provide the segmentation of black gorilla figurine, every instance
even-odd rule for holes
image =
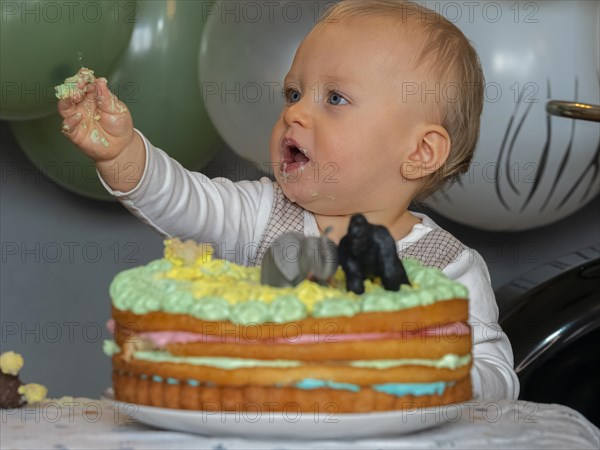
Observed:
[[[385,226],[369,224],[362,214],[352,215],[347,234],[341,239],[338,249],[339,261],[346,275],[347,289],[360,295],[364,292],[364,279],[380,277],[385,289],[395,291],[399,290],[401,284],[410,284],[402,263],[397,255],[395,241]]]

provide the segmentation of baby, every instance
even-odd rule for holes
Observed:
[[[214,243],[217,256],[245,264],[259,264],[271,242],[284,232],[295,231],[317,237],[329,228],[328,237],[337,243],[346,233],[351,215],[361,213],[372,223],[386,226],[396,241],[399,256],[419,259],[423,264],[443,270],[445,274],[467,286],[470,294],[470,323],[473,329],[473,394],[482,399],[517,398],[519,389],[509,341],[497,324],[498,312],[486,265],[478,253],[466,247],[426,216],[408,210],[409,204],[430,194],[467,170],[477,142],[483,101],[483,76],[475,50],[458,28],[436,13],[404,0],[347,0],[328,10],[299,46],[284,82],[285,106],[271,133],[270,152],[277,182],[269,180],[233,182],[222,178],[211,180],[201,174],[188,171],[134,129],[128,109],[108,90],[105,78],[88,83],[87,89],[59,102],[59,110],[64,119],[63,132],[94,161],[104,186],[140,219],[163,235]]]

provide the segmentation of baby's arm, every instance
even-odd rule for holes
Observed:
[[[142,176],[145,160],[145,153],[142,139],[134,131],[132,119],[127,107],[110,92],[105,78],[95,78],[91,70],[83,68],[77,74],[66,81],[71,81],[57,88],[57,96],[59,97],[58,110],[63,119],[62,131],[81,151],[93,160],[100,174],[113,190],[128,191],[136,185]]]
[[[152,146],[133,126],[131,115],[124,104],[117,99],[108,89],[106,80],[102,78],[96,79],[91,71],[84,69],[56,90],[60,100],[59,111],[63,118],[63,133],[87,155],[95,161],[101,181],[110,193],[114,196],[139,219],[148,224],[164,237],[177,237],[215,244],[216,256],[245,264],[251,263],[270,213],[273,197],[273,189],[271,181],[265,178],[259,182],[246,182],[234,183],[225,179],[210,180],[202,174],[188,171],[164,152]]]
[[[114,191],[101,179],[109,191],[113,195],[138,218],[148,224],[164,237],[176,237],[214,244],[217,257],[234,261],[241,264],[251,264],[256,253],[257,247],[270,215],[274,196],[272,181],[267,178],[256,181],[233,182],[224,178],[211,179],[201,173],[189,171],[159,148],[155,147],[136,130],[145,145],[146,155],[146,166],[142,177],[135,188],[126,192]]]
[[[472,351],[474,362],[471,372],[474,394],[478,398],[487,400],[516,399],[519,393],[519,382],[513,367],[514,363],[512,349],[508,338],[498,324],[498,308],[492,288],[487,267],[481,256],[474,249],[466,249],[457,260],[447,266],[444,272],[451,278],[463,284],[468,288],[470,301],[469,312],[469,323],[472,327],[473,345]]]

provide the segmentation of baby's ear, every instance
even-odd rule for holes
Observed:
[[[451,144],[450,137],[446,129],[441,126],[431,124],[423,127],[418,134],[418,139],[416,148],[410,153],[402,165],[401,172],[404,178],[410,180],[415,180],[429,176],[438,170],[446,161],[449,155]]]

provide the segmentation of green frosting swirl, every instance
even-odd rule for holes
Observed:
[[[361,307],[360,302],[353,299],[335,298],[326,298],[315,305],[313,312],[313,317],[338,317],[343,316],[350,317],[360,312]]]
[[[256,300],[250,300],[245,302],[241,302],[234,305],[230,316],[232,321],[243,325],[263,323],[269,321],[270,317],[269,308],[267,304]]]
[[[192,298],[192,304],[188,310],[191,315],[197,318],[204,320],[213,321],[228,320],[231,314],[229,302],[221,298],[209,297],[204,297],[201,301],[197,301]]]
[[[277,297],[270,305],[270,316],[272,322],[281,323],[300,320],[308,316],[307,307],[297,298],[290,295]]]

